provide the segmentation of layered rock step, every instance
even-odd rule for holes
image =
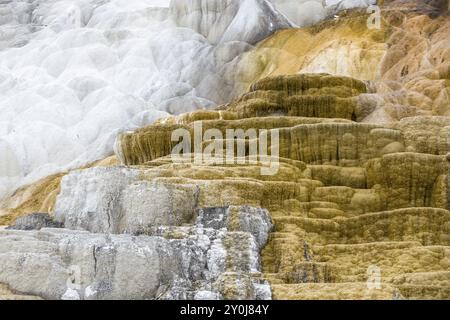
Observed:
[[[382,126],[357,122],[369,106],[363,96],[369,91],[365,83],[354,79],[323,74],[304,74],[263,80],[254,84],[248,93],[227,105],[211,111],[200,111],[162,120],[148,127],[118,136],[115,153],[122,164],[107,168],[91,168],[73,172],[63,178],[53,214],[57,223],[64,224],[64,229],[43,229],[39,231],[0,231],[0,280],[14,290],[47,298],[76,297],[82,299],[123,298],[198,298],[352,299],[450,298],[450,227],[448,161],[450,117],[409,118],[395,124]],[[279,169],[272,175],[261,175],[267,164],[266,158],[252,159],[251,139],[262,144],[263,135],[233,136],[232,146],[243,145],[244,153],[227,162],[224,155],[196,162],[198,154],[185,152],[182,162],[174,162],[171,153],[180,141],[172,141],[173,131],[182,129],[194,136],[199,123],[202,136],[211,128],[222,134],[222,139],[204,139],[202,149],[218,141],[225,150],[227,129],[264,131],[268,136],[277,128],[279,135]],[[37,268],[47,274],[50,267],[59,270],[54,277],[40,276],[25,281],[25,274],[39,263],[32,256],[44,255],[48,265]],[[67,267],[82,265],[80,287],[67,286]],[[276,147],[275,140],[267,141],[270,158]],[[192,140],[187,150],[196,151]]]
[[[180,127],[193,132],[196,121],[202,120],[203,132],[210,128],[217,128],[226,134],[226,129],[280,129],[280,156],[295,163],[296,173],[285,176],[282,169],[273,177],[252,176],[270,189],[257,203],[269,209],[275,224],[275,231],[262,255],[263,265],[266,276],[273,284],[274,298],[362,298],[360,289],[369,280],[368,269],[375,266],[381,273],[381,286],[388,289],[379,294],[366,294],[365,298],[448,298],[449,238],[448,184],[449,118],[428,116],[408,118],[388,126],[354,122],[364,116],[371,107],[367,100],[368,90],[364,83],[351,79],[320,74],[265,79],[253,85],[249,92],[216,112],[198,112],[169,119],[131,134],[122,135],[118,142],[119,156],[124,163],[138,165],[160,162],[157,158],[167,156],[175,144],[170,139],[170,131]],[[297,290],[314,291],[313,287],[305,284],[321,282],[317,295],[299,294]],[[151,142],[156,140],[167,142],[161,146]],[[280,176],[287,177],[282,184],[278,181]],[[410,278],[408,284],[397,279]],[[253,203],[254,196],[246,200]],[[272,180],[268,187],[267,180]]]
[[[104,177],[99,184],[77,192],[79,196],[94,196],[95,202],[84,202],[76,209],[66,206],[68,198],[63,192],[58,200],[56,219],[65,224],[65,228],[59,229],[46,228],[34,231],[0,230],[0,282],[7,284],[16,291],[31,294],[47,299],[178,299],[271,299],[270,285],[261,277],[259,252],[266,244],[272,226],[268,210],[240,206],[200,209],[194,204],[189,209],[189,204],[174,211],[185,213],[178,221],[163,221],[177,212],[160,212],[162,208],[171,206],[173,200],[194,200],[191,193],[179,193],[180,186],[159,184],[158,190],[147,189],[147,197],[141,196],[142,203],[127,213],[121,211],[128,206],[125,188],[131,190],[144,181],[137,180],[138,170],[112,168],[108,169],[93,169],[68,176],[62,187],[64,192],[74,179],[80,187],[92,183],[91,177]],[[136,178],[123,185],[124,190],[109,188],[111,181],[108,176],[117,182],[126,176]],[[184,191],[197,189],[185,186]]]

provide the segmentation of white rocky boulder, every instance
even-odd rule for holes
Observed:
[[[234,207],[203,210],[197,224],[183,227],[173,226],[159,226],[148,229],[148,235],[135,236],[122,234],[118,235],[101,234],[65,229],[44,229],[37,231],[0,230],[0,282],[9,286],[12,290],[49,299],[225,299],[271,299],[270,287],[267,282],[261,279],[260,249],[266,244],[258,242],[268,237],[272,224],[266,211],[249,207]],[[249,231],[245,223],[234,224],[232,215],[238,214],[238,221],[247,221],[247,215],[260,212],[259,216],[255,219]],[[204,228],[208,222],[218,217],[211,212],[223,212],[223,224],[217,224],[213,227]],[[257,237],[252,234],[253,230],[258,230]],[[234,292],[233,296],[228,296],[229,292]]]

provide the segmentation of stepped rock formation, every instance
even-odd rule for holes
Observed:
[[[269,299],[271,294],[268,282],[260,278],[258,250],[265,245],[271,225],[267,211],[248,207],[230,207],[217,210],[217,214],[201,211],[196,225],[191,227],[177,227],[175,223],[165,228],[153,223],[142,224],[149,236],[135,236],[120,234],[97,234],[81,231],[71,231],[67,229],[43,229],[39,231],[24,233],[20,231],[1,231],[2,241],[0,252],[2,259],[0,281],[10,283],[15,290],[30,293],[48,299],[201,299],[233,298],[237,297],[249,299]],[[68,274],[67,270],[73,270],[74,287],[67,285]],[[122,169],[109,169],[110,173],[119,177],[126,174]],[[111,194],[99,188],[98,196],[108,198]],[[99,215],[110,208],[98,208],[97,212],[88,213]],[[41,266],[37,271],[36,265]]]
[[[335,75],[349,76],[362,80],[370,80],[369,95],[362,98],[373,106],[363,114],[361,121],[374,123],[390,123],[407,117],[429,115],[449,115],[450,91],[449,78],[450,22],[448,18],[448,1],[410,1],[384,1],[381,13],[380,29],[375,26],[368,29],[368,23],[372,22],[374,13],[368,14],[364,11],[341,12],[336,19],[322,22],[307,28],[282,30],[260,43],[255,50],[245,53],[239,64],[236,83],[242,90],[255,81],[265,77],[300,73],[323,72]]]
[[[235,73],[243,54],[253,49],[255,44],[278,30],[315,23],[324,19],[343,9],[368,6],[372,0],[341,0],[339,6],[320,0],[119,0],[1,0],[0,5],[0,134],[0,199],[10,195],[17,189],[47,176],[83,166],[110,155],[115,137],[120,132],[145,126],[168,115],[215,107],[242,93],[242,86]]]
[[[203,108],[209,108],[229,100],[234,95],[232,82],[227,80],[240,54],[251,49],[254,44],[279,29],[292,27],[291,23],[266,0],[198,0],[194,1],[162,0],[101,1],[95,0],[26,0],[20,1],[1,1],[0,6],[0,150],[0,199],[24,184],[67,169],[79,167],[111,154],[114,137],[123,130],[132,130],[146,125],[162,117]]]
[[[48,177],[18,191],[4,202],[0,223],[11,227],[0,229],[0,298],[95,299],[450,299],[450,109],[448,64],[450,60],[448,1],[385,1],[382,5],[382,29],[367,29],[367,11],[355,10],[341,13],[338,18],[300,29],[282,30],[264,40],[237,60],[232,82],[234,92],[244,92],[215,109],[193,111],[164,118],[140,129],[119,133],[114,144],[115,155],[82,168]],[[220,43],[223,37],[188,15],[180,23],[193,28],[215,43]],[[180,138],[173,139],[174,132],[184,132],[193,138],[182,141],[183,157],[173,157],[173,150],[180,146]],[[217,20],[217,31],[240,14],[230,5],[230,20]],[[253,145],[269,151],[255,159]],[[260,41],[258,33],[236,33]],[[243,135],[226,135],[230,129],[243,131]],[[214,150],[212,158],[197,151]],[[355,5],[353,1],[342,1],[337,6]],[[183,14],[185,8],[180,3],[175,14]],[[230,155],[230,147],[244,153]],[[274,164],[277,170],[264,175]],[[193,1],[203,11],[202,1]]]
[[[199,111],[166,119],[132,133],[119,135],[116,147],[118,157],[124,166],[96,167],[70,173],[63,178],[54,213],[57,222],[64,224],[65,229],[42,229],[38,231],[1,230],[0,281],[16,291],[45,298],[162,298],[173,299],[186,298],[295,299],[324,298],[333,299],[450,298],[450,221],[448,179],[450,145],[433,138],[438,129],[421,131],[420,136],[430,142],[423,149],[411,135],[414,121],[442,130],[450,125],[450,119],[445,117],[415,118],[389,126],[358,123],[358,97],[368,92],[365,83],[351,78],[317,74],[270,78],[256,82],[247,93],[219,110]],[[279,129],[280,167],[275,175],[263,176],[260,170],[266,163],[235,158],[235,163],[195,163],[188,156],[183,163],[172,163],[170,152],[179,141],[171,141],[171,133],[178,127],[193,131],[194,124],[201,120],[205,131],[210,128],[222,130],[233,128]],[[82,280],[79,289],[66,289],[66,270],[72,265],[82,266]],[[30,280],[24,275],[36,264],[35,255],[47,263],[39,270],[61,272],[50,279],[37,275]],[[370,269],[380,272],[380,289],[368,289],[367,283]],[[132,275],[122,269],[121,261],[131,261],[141,271]]]

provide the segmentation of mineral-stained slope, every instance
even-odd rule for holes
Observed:
[[[13,227],[0,232],[0,297],[63,299],[370,299],[450,299],[450,167],[449,20],[441,11],[449,6],[447,1],[397,1],[384,1],[382,29],[368,30],[366,12],[352,11],[341,15],[339,19],[303,29],[281,31],[261,43],[241,60],[236,71],[236,86],[246,83],[245,93],[214,110],[200,110],[166,118],[138,130],[120,134],[116,140],[114,157],[81,169],[50,177],[31,187],[21,189],[5,203],[8,214],[3,221]],[[199,145],[194,139],[185,142],[184,158],[174,158],[170,155],[180,142],[171,135],[180,129],[194,137],[215,128],[215,139],[207,135]],[[261,174],[273,164],[274,157],[251,158],[252,143],[256,141],[260,147],[266,143],[271,156],[278,154],[278,170],[269,175]],[[256,130],[262,134],[251,137],[226,137],[229,129]],[[214,145],[216,157],[199,159],[199,151]],[[35,211],[49,211],[54,221],[43,215],[35,215],[14,221],[16,217]],[[227,158],[230,144],[233,150],[243,145],[244,154]],[[198,23],[195,27],[216,42],[221,40]]]
[[[123,130],[132,130],[148,124],[161,117],[213,106],[226,101],[233,95],[233,82],[227,81],[227,74],[232,70],[238,56],[278,29],[292,27],[291,23],[266,0],[194,0],[190,1],[168,0],[51,0],[0,1],[0,199],[23,184],[70,168],[79,167],[112,153],[112,144],[117,133]]]
[[[165,179],[174,175],[181,181],[188,179],[202,185],[204,179],[224,179],[222,188],[212,189],[218,195],[209,205],[240,204],[242,200],[268,209],[276,226],[262,255],[263,269],[272,286],[274,298],[442,298],[450,298],[449,247],[450,240],[448,176],[449,164],[447,154],[450,150],[448,131],[450,118],[425,116],[405,119],[399,123],[386,126],[353,122],[364,107],[356,102],[367,90],[363,83],[354,79],[323,74],[305,74],[301,75],[264,79],[254,84],[248,93],[216,113],[195,113],[178,117],[121,137],[119,141],[119,156],[127,165],[160,164],[158,159],[172,149],[170,132],[178,127],[191,129],[193,120],[206,119],[202,128],[236,128],[280,129],[280,156],[285,159],[278,175],[271,177],[252,175],[251,165],[245,173],[238,167],[180,170],[164,173]],[[380,271],[382,290],[368,290],[366,283],[373,268]],[[251,180],[239,183],[235,192],[225,192],[225,186],[243,178]],[[219,195],[229,195],[225,200]],[[162,166],[149,171],[161,170]],[[289,172],[283,167],[288,164]]]
[[[247,53],[239,63],[236,85],[246,87],[255,81],[265,77],[310,72],[324,72],[336,75],[350,76],[362,80],[370,80],[369,93],[376,93],[365,98],[372,102],[373,109],[362,117],[365,122],[387,123],[407,117],[426,115],[449,115],[450,93],[449,73],[450,49],[450,21],[448,17],[448,1],[383,1],[380,16],[380,29],[375,25],[368,27],[375,17],[375,13],[368,14],[364,11],[341,12],[336,19],[329,19],[308,28],[281,30],[258,45],[256,49]]]
[[[415,117],[388,126],[355,122],[364,106],[359,98],[368,91],[365,83],[355,79],[324,74],[303,74],[264,79],[252,85],[249,92],[217,110],[200,111],[169,118],[137,131],[120,135],[116,144],[117,156],[124,166],[93,168],[72,172],[63,178],[55,209],[55,219],[66,228],[25,232],[10,230],[0,231],[0,281],[17,291],[46,298],[73,298],[90,299],[113,298],[198,298],[353,299],[450,299],[450,262],[449,159],[450,145],[444,135],[440,140],[436,132],[444,132],[450,125],[450,117]],[[226,131],[231,128],[279,129],[280,166],[276,175],[260,175],[267,162],[251,162],[248,157],[234,159],[234,164],[221,162],[194,163],[195,155],[187,155],[182,162],[173,163],[170,154],[177,141],[171,141],[172,131],[181,128],[192,131],[201,119],[203,132],[210,128]],[[79,287],[67,288],[65,269],[81,265],[81,283]],[[24,277],[39,261],[41,266],[35,277]],[[417,121],[425,128],[415,133],[412,128]],[[126,272],[130,260],[134,264],[133,273]],[[51,277],[43,277],[39,272],[47,273],[53,269]]]
[[[2,256],[0,281],[8,283],[15,290],[32,294],[48,299],[209,299],[226,298],[269,299],[271,295],[269,284],[259,276],[259,257],[258,252],[268,238],[267,232],[270,228],[270,221],[266,210],[243,207],[231,207],[223,210],[217,210],[217,215],[200,212],[197,226],[187,227],[155,227],[150,231],[151,222],[145,225],[148,236],[116,235],[98,234],[81,231],[71,231],[67,229],[44,229],[32,232],[8,231],[1,231],[0,257]],[[111,172],[119,177],[125,173],[120,169]],[[99,188],[99,194],[106,197],[110,195]]]

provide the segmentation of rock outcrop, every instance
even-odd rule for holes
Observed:
[[[8,230],[0,231],[0,281],[16,291],[48,299],[214,299],[271,299],[271,293],[269,283],[261,277],[259,252],[266,244],[272,225],[267,211],[258,208],[232,206],[228,207],[198,209],[198,219],[190,225],[178,226],[169,222],[164,225],[159,222],[134,220],[124,233],[110,234],[107,229],[101,230],[97,227],[98,220],[105,219],[103,226],[108,222],[108,217],[103,215],[107,208],[98,208],[87,216],[79,211],[79,225],[67,224],[65,229],[44,229],[28,232]],[[96,226],[101,233],[93,233],[74,229],[82,229],[82,225]],[[148,207],[149,215],[158,214],[157,208]],[[98,190],[97,194],[106,197],[111,194],[103,190]],[[120,177],[122,169],[113,169],[116,175]],[[58,201],[66,201],[65,195]],[[82,181],[83,177],[77,176]]]
[[[19,190],[3,206],[7,214],[0,223],[17,224],[13,229],[0,229],[0,297],[65,299],[450,299],[450,118],[448,57],[448,1],[394,1],[382,1],[382,29],[367,29],[367,12],[355,11],[342,12],[337,18],[307,28],[278,31],[236,62],[235,80],[228,83],[244,93],[216,109],[195,111],[165,118],[139,129],[119,134],[114,145],[115,156],[87,167],[47,178],[30,187]],[[192,1],[197,11],[206,11],[215,27],[211,29],[184,9],[182,2],[170,13],[181,16],[180,23],[196,30],[213,43],[220,43],[239,12],[237,6],[219,7],[230,12],[224,21],[215,14],[216,8],[203,1]],[[46,216],[17,218],[29,213],[48,211],[52,219]],[[270,14],[262,22],[281,21],[285,18]],[[260,35],[252,32],[238,34],[256,41]],[[353,1],[341,1],[337,7],[351,6]],[[251,0],[267,7],[272,8],[266,1]]]
[[[277,30],[292,27],[291,23],[266,0],[198,0],[186,1],[172,0],[144,1],[136,0],[124,3],[119,0],[54,0],[20,0],[0,2],[0,167],[0,199],[10,195],[17,188],[46,176],[82,166],[111,154],[114,137],[123,130],[132,130],[149,124],[162,117],[214,106],[227,101],[234,95],[233,70],[240,55]]]
[[[62,178],[61,187],[54,209],[54,216],[65,228],[26,232],[7,230],[0,232],[0,281],[16,291],[45,298],[102,299],[106,298],[193,299],[233,298],[284,299],[430,299],[450,297],[449,256],[450,252],[449,163],[447,155],[450,151],[444,135],[449,122],[446,117],[409,118],[386,126],[356,122],[362,106],[356,102],[368,91],[366,83],[351,78],[317,74],[304,74],[296,76],[279,77],[256,82],[247,93],[217,110],[196,112],[169,118],[137,131],[120,135],[116,143],[117,156],[123,165],[108,167],[95,167],[72,172]],[[202,134],[213,127],[225,135],[227,129],[279,130],[279,166],[274,175],[261,175],[266,159],[251,162],[248,136],[244,138],[245,154],[229,163],[217,157],[211,162],[195,162],[196,154],[185,154],[182,162],[173,162],[171,152],[179,141],[172,141],[172,131],[182,128],[193,134],[200,120]],[[79,287],[67,286],[67,270],[74,266],[81,267]],[[38,263],[35,257],[39,257],[44,274],[53,269],[51,278],[40,276],[24,277]],[[127,272],[130,260],[139,272]],[[275,141],[270,141],[268,150],[274,153]],[[233,146],[243,141],[234,136]],[[201,150],[211,143],[205,140]]]
[[[303,75],[265,79],[252,85],[250,91],[216,112],[198,112],[167,119],[154,125],[120,137],[117,144],[118,156],[127,165],[151,166],[146,175],[155,178],[200,186],[200,200],[210,189],[202,189],[204,179],[212,180],[208,184],[221,184],[223,188],[211,189],[217,196],[213,203],[224,202],[222,190],[234,180],[238,191],[227,193],[227,202],[255,204],[268,209],[275,223],[275,230],[262,254],[263,268],[266,278],[271,282],[274,298],[282,299],[319,298],[328,299],[449,298],[449,222],[448,181],[449,163],[446,155],[449,151],[447,130],[449,118],[445,117],[413,117],[386,126],[356,122],[365,106],[361,104],[345,104],[348,117],[337,118],[341,99],[359,100],[368,91],[365,83],[350,78],[331,76],[324,74],[301,74]],[[248,161],[245,172],[238,165],[226,166],[219,164],[197,167],[191,164],[170,164],[170,152],[177,142],[171,141],[171,131],[183,128],[193,133],[196,121],[202,120],[202,129],[215,128],[225,131],[231,128],[279,129],[279,153],[282,158],[279,172],[275,176],[263,177]],[[372,271],[379,276],[379,285],[376,290],[367,285]]]

